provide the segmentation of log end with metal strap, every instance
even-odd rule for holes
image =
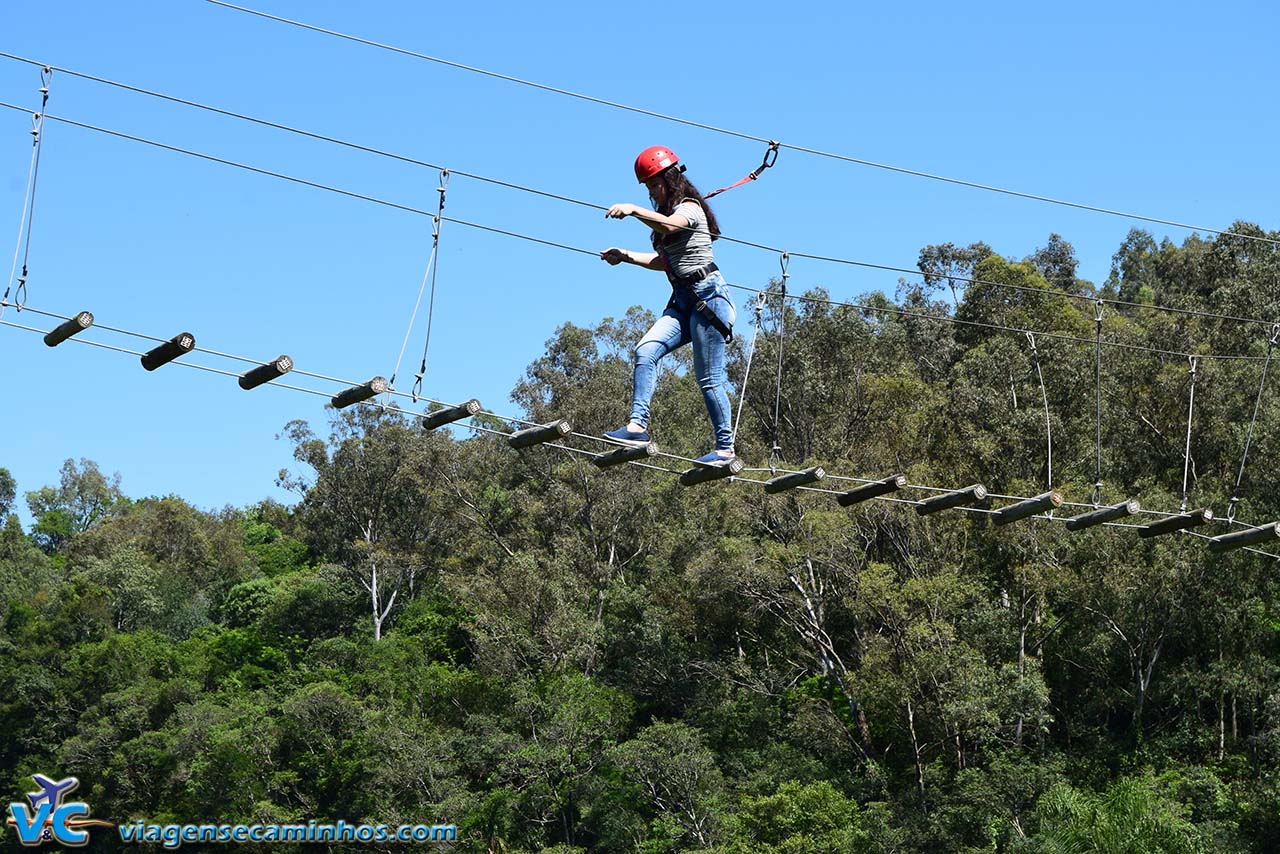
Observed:
[[[907,485],[907,477],[903,474],[896,474],[886,478],[854,488],[838,495],[836,500],[842,506],[847,507],[899,490]]]
[[[773,494],[822,480],[825,476],[825,471],[820,467],[812,467],[802,471],[779,476],[765,482],[764,488],[766,493]]]
[[[1220,553],[1249,546],[1267,543],[1280,539],[1280,522],[1273,522],[1262,526],[1225,534],[1209,539],[1209,550],[1214,553]]]
[[[1129,500],[1116,505],[1105,507],[1070,518],[1066,522],[1066,529],[1073,531],[1082,530],[1136,514],[1142,509],[1138,500]]]
[[[191,333],[183,332],[154,348],[141,356],[141,365],[148,371],[152,371],[194,350],[195,340]]]
[[[637,460],[645,459],[656,455],[658,451],[657,444],[651,442],[640,446],[620,448],[616,450],[596,455],[590,460],[593,464],[602,469]]]
[[[387,380],[380,376],[376,376],[365,383],[353,386],[332,397],[331,402],[334,408],[341,409],[354,404],[368,400],[386,391],[387,387]]]
[[[94,322],[94,315],[87,311],[82,311],[53,329],[44,336],[44,342],[50,347],[54,347],[71,337],[92,326]]]
[[[1214,516],[1212,509],[1207,507],[1169,517],[1143,527],[1138,530],[1139,538],[1149,538],[1198,526],[1213,520]]]
[[[745,468],[745,464],[739,457],[734,457],[727,463],[723,465],[698,465],[682,473],[679,480],[682,485],[689,486],[730,477],[739,474]]]
[[[981,484],[974,484],[963,489],[920,501],[916,506],[916,512],[922,516],[958,507],[972,505],[985,499],[987,494],[985,486]]]
[[[559,440],[573,431],[570,422],[562,419],[546,425],[531,427],[514,433],[508,438],[508,442],[511,447],[519,449]]]
[[[238,383],[242,389],[249,390],[270,382],[290,372],[294,366],[291,358],[286,355],[282,355],[271,361],[254,368],[239,377]]]
[[[994,524],[1003,525],[1030,517],[1043,512],[1060,507],[1064,500],[1063,495],[1055,489],[1037,496],[1003,507],[993,513],[991,518]]]
[[[437,428],[475,415],[480,412],[482,408],[480,402],[474,398],[460,404],[424,413],[422,425],[423,429],[429,431]]]

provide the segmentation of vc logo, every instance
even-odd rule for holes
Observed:
[[[80,829],[89,826],[114,826],[108,822],[89,819],[89,806],[83,802],[64,802],[64,798],[79,786],[79,780],[72,776],[57,782],[40,774],[32,774],[33,781],[41,787],[39,791],[26,794],[32,806],[19,802],[10,802],[7,824],[14,827],[23,846],[38,846],[52,840],[72,848],[88,844],[88,832]]]

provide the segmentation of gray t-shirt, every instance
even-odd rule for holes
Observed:
[[[685,217],[689,222],[689,229],[679,231],[661,240],[661,244],[668,257],[672,272],[679,277],[689,276],[695,271],[713,261],[712,243],[705,214],[700,204],[692,200],[684,200],[673,210],[672,215]]]

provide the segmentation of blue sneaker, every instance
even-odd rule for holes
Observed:
[[[649,444],[651,440],[647,431],[633,432],[628,430],[626,425],[616,430],[603,433],[605,438],[616,443],[632,447],[640,447]]]
[[[712,450],[711,452],[695,460],[696,463],[701,465],[718,467],[730,464],[737,456],[733,455],[727,457],[723,456],[716,450]]]

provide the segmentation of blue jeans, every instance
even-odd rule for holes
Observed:
[[[635,348],[633,392],[631,420],[647,429],[650,412],[649,405],[656,386],[658,361],[665,355],[688,343],[693,343],[694,369],[714,431],[714,449],[730,451],[734,448],[731,410],[726,389],[726,340],[710,321],[694,308],[696,300],[689,289],[677,289],[662,315],[642,338]],[[722,322],[731,328],[737,316],[723,276],[716,271],[693,288],[697,297],[704,300]]]

